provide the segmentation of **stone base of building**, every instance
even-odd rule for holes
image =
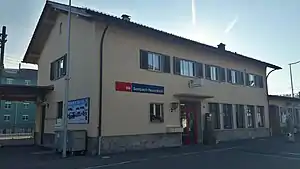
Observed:
[[[175,133],[169,134],[163,133],[161,134],[152,134],[136,135],[114,136],[106,136],[102,137],[101,154],[105,154],[118,153],[122,152],[131,151],[151,149],[167,147],[178,147],[182,145],[181,139],[181,133]],[[55,148],[55,135],[51,133],[44,133],[43,145],[40,144],[40,138],[39,133],[35,133],[35,144],[38,145],[49,148]],[[98,137],[87,137],[87,154],[92,155],[96,155],[98,151]]]
[[[264,137],[268,137],[270,136],[270,132],[268,128],[246,128],[248,129],[243,129],[225,130],[215,130],[215,135],[217,140],[224,141],[236,140],[243,139],[247,139]]]

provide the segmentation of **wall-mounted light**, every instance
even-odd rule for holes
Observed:
[[[178,108],[179,104],[178,102],[171,102],[170,105],[170,111],[172,112]]]

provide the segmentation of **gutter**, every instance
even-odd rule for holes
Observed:
[[[102,109],[103,91],[103,57],[103,51],[104,39],[107,31],[109,27],[109,24],[107,24],[104,29],[102,33],[100,44],[100,62],[99,79],[99,111],[98,128],[98,155],[101,155],[102,136]]]
[[[268,89],[268,81],[267,81],[270,74],[276,70],[281,70],[279,69],[274,69],[269,72],[268,73],[266,76],[266,91],[267,99],[268,113],[269,117],[268,115],[269,123],[269,131],[271,137],[272,135],[272,130],[270,120],[270,109],[269,111],[270,103]]]

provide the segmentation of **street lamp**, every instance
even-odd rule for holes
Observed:
[[[296,61],[298,62],[289,63],[288,66],[289,64],[290,75],[291,87],[292,93],[292,97],[294,97],[294,93],[293,82],[292,71],[292,67],[290,66],[300,63],[300,61]]]

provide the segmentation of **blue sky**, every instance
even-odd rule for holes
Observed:
[[[300,52],[299,48],[300,40],[300,9],[300,1],[296,0],[225,0],[122,0],[73,0],[72,3],[77,6],[86,7],[114,15],[119,16],[125,13],[131,16],[133,21],[185,37],[214,46],[222,42],[226,44],[226,49],[251,57],[269,62],[283,67],[283,70],[273,72],[269,78],[269,87],[270,93],[291,93],[289,74],[288,63],[300,60]],[[7,25],[8,38],[5,63],[5,67],[18,67],[18,62],[22,60],[35,27],[44,5],[45,0],[2,0],[0,8],[0,26]],[[293,65],[294,84],[295,92],[300,91],[300,78],[297,74],[300,70],[300,65]],[[68,3],[68,0],[54,0],[57,2]],[[23,64],[22,67],[37,67]]]

